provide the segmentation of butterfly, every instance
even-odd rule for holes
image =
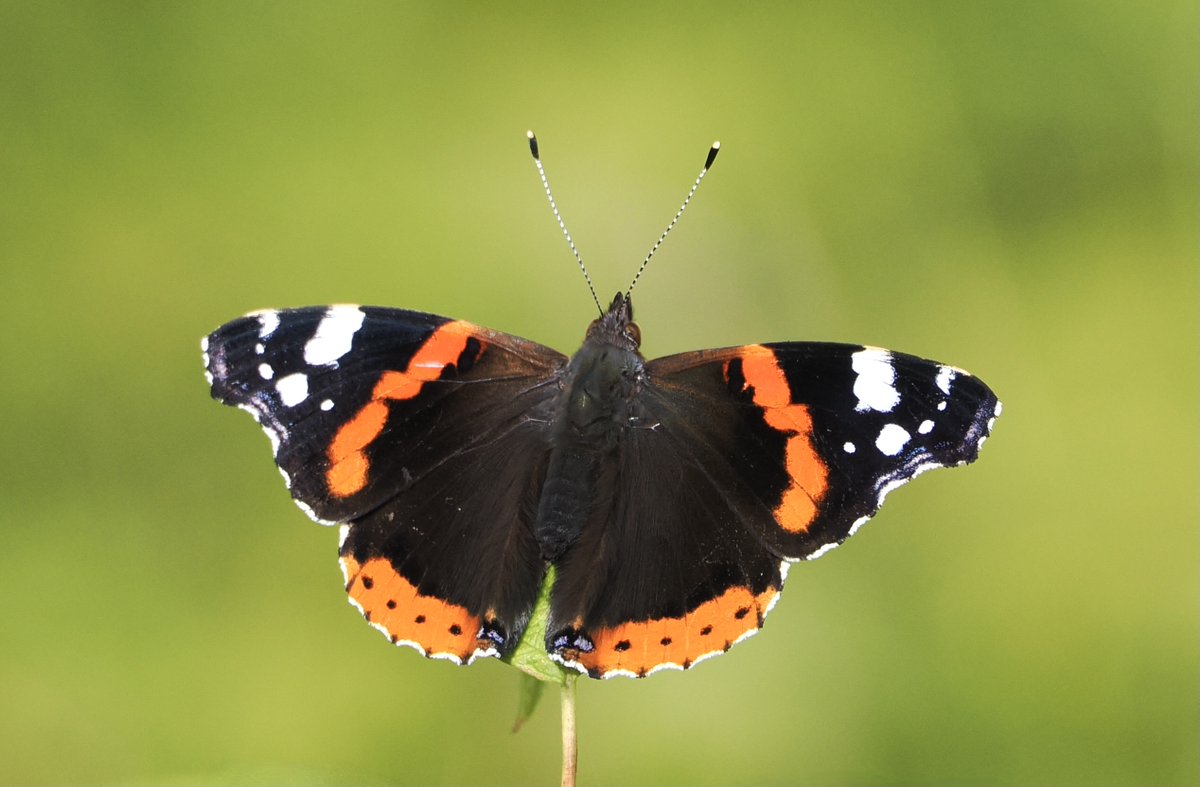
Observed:
[[[790,565],[822,555],[856,532],[879,508],[887,493],[927,470],[973,462],[1002,409],[985,383],[957,367],[871,346],[810,342],[769,343],[689,352],[651,360],[642,357],[629,286],[590,322],[581,348],[570,357],[525,339],[459,320],[403,309],[342,305],[251,312],[220,327],[201,342],[213,398],[249,412],[265,431],[293,499],[316,522],[340,526],[340,562],[350,600],[390,641],[457,664],[510,654],[527,627],[542,584],[554,569],[544,646],[553,661],[592,677],[644,676],[665,668],[686,669],[757,632],[779,597]],[[530,147],[560,226],[534,137]],[[717,154],[715,144],[673,227]]]

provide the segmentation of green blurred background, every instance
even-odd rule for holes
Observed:
[[[624,284],[681,199],[715,137],[724,151],[690,212],[638,287],[638,312],[648,355],[764,340],[821,339],[880,344],[968,367],[994,386],[1007,408],[978,466],[927,477],[891,497],[882,515],[842,549],[792,572],[788,591],[761,636],[690,672],[580,685],[581,782],[600,784],[1196,783],[1198,766],[1197,303],[1197,12],[1194,3],[1052,2],[506,7],[403,3],[15,3],[0,5],[0,286],[3,290],[0,503],[0,783],[551,783],[558,777],[558,716],[552,696],[522,733],[511,735],[518,674],[495,661],[462,670],[391,647],[346,604],[335,562],[336,533],[313,525],[288,500],[263,437],[247,416],[211,403],[201,370],[198,337],[251,308],[351,300],[450,314],[573,351],[592,312],[589,297],[548,210],[523,138],[534,127],[564,214],[604,298]]]

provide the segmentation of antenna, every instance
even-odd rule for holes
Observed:
[[[720,141],[715,141],[708,152],[704,166],[692,186],[678,211],[650,250],[634,277],[626,293],[626,299],[628,300],[634,287],[654,254],[662,244],[669,233],[674,227],[686,209],[708,171],[713,165],[720,149]]]
[[[572,253],[577,261],[600,314],[605,314],[604,310],[601,306],[587,270],[555,203],[539,154],[539,150],[536,135],[530,129],[527,133],[531,153],[533,157],[553,213],[564,235]]]

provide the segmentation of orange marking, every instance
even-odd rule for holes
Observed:
[[[345,555],[341,560],[347,579],[347,591],[351,600],[371,623],[379,627],[396,644],[408,644],[422,650],[427,657],[449,656],[464,664],[480,645],[476,638],[480,628],[480,619],[461,607],[430,596],[421,595],[415,586],[399,574],[386,558],[373,558],[360,565],[351,557]]]
[[[806,405],[791,403],[791,392],[774,352],[760,345],[744,347],[741,357],[745,388],[754,388],[753,401],[765,410],[764,419],[771,428],[790,435],[785,449],[785,466],[791,481],[774,513],[777,522],[786,531],[796,534],[805,532],[817,515],[819,503],[828,489],[828,469],[818,455],[812,442],[813,422]]]
[[[779,591],[773,587],[756,596],[746,587],[733,587],[679,618],[663,618],[622,624],[615,627],[588,632],[595,646],[591,652],[568,651],[564,656],[594,674],[602,676],[615,671],[625,671],[641,677],[656,667],[671,665],[685,669],[706,656],[725,651],[741,638],[758,629],[772,601]]]
[[[382,433],[389,414],[387,401],[412,399],[417,396],[425,383],[439,379],[447,366],[454,365],[466,348],[468,339],[479,330],[472,325],[461,320],[443,324],[429,336],[410,360],[405,371],[386,371],[381,375],[372,392],[372,399],[349,421],[340,428],[327,452],[330,464],[326,474],[327,488],[336,497],[348,497],[360,491],[367,485],[370,464],[364,449]]]
[[[326,483],[332,494],[339,497],[348,497],[366,486],[369,465],[369,461],[364,453],[358,451],[348,455],[336,463],[331,465],[326,472]]]
[[[354,453],[359,452],[380,434],[387,419],[388,409],[385,403],[374,400],[366,405],[349,421],[340,428],[328,450],[328,455],[331,461],[336,463]]]

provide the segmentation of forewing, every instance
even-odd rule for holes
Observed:
[[[887,493],[927,470],[974,462],[1002,406],[984,382],[953,366],[872,347],[826,343],[779,343],[684,354],[657,360],[646,366],[652,395],[663,415],[663,428],[693,445],[724,446],[723,457],[706,463],[715,479],[744,514],[743,519],[776,553],[790,560],[810,559],[841,543],[877,511]]]

